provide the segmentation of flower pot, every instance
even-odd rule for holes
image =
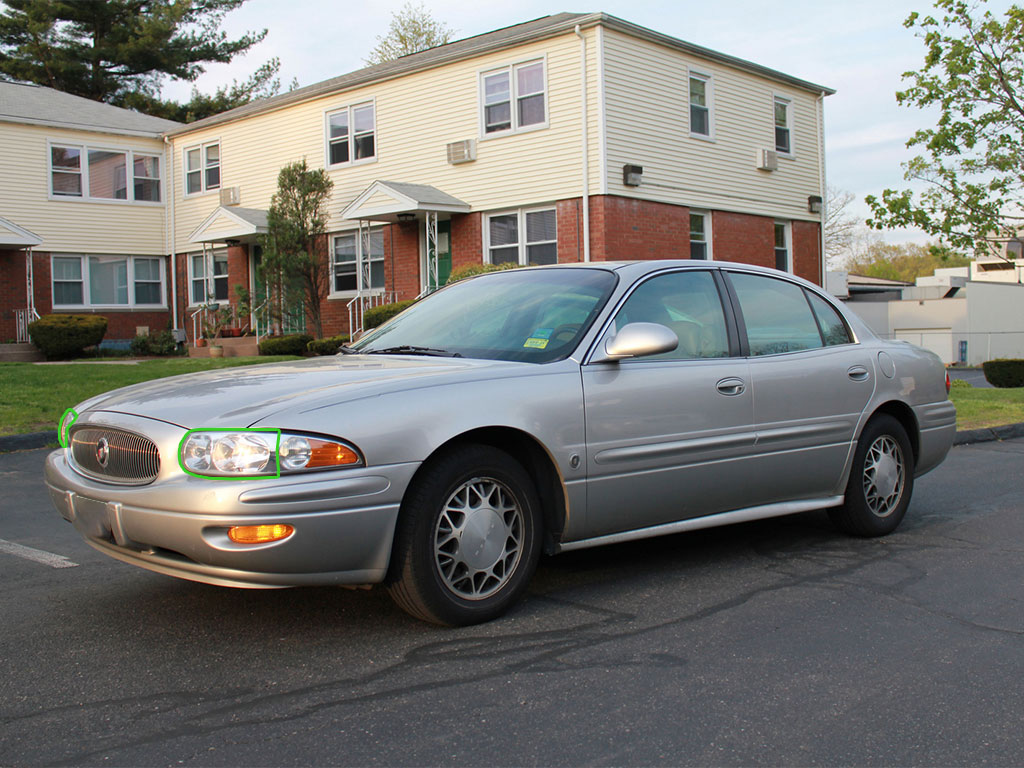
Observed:
[[[210,345],[209,348],[210,358],[219,358],[223,357],[223,347],[216,345]]]
[[[203,347],[207,346],[207,339],[202,337],[195,340],[195,347]]]

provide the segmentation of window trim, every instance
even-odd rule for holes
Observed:
[[[686,97],[687,109],[687,125],[689,136],[695,139],[712,142],[716,141],[715,135],[714,78],[712,73],[690,68],[687,75]],[[692,113],[693,105],[690,100],[692,78],[705,82],[705,92],[708,127],[708,133],[704,134],[693,131]]]
[[[223,156],[220,138],[183,147],[181,157],[182,193],[185,198],[193,198],[212,193],[217,192],[224,187],[223,170]],[[216,166],[219,170],[217,187],[208,187],[206,178],[208,167],[206,163],[206,153],[207,147],[218,145],[218,162]],[[197,172],[188,168],[188,152],[198,150],[200,154],[200,167],[198,171],[200,175],[200,190],[193,192],[188,192],[188,178],[190,173]]]
[[[364,256],[362,252],[362,238],[358,229],[351,229],[333,233],[329,236],[329,252],[330,284],[327,299],[349,299],[361,296],[378,295],[387,292],[387,275],[385,271],[384,285],[376,288],[363,286]],[[356,245],[356,256],[355,261],[357,286],[355,290],[339,291],[335,289],[335,241],[340,237],[354,236]],[[383,248],[383,234],[386,227],[382,225],[369,228],[371,236],[373,232],[382,232],[382,250],[380,259],[369,259],[369,264],[376,260],[386,264],[386,252]]]
[[[505,65],[478,70],[478,119],[479,140],[484,141],[511,135],[546,129],[550,126],[550,90],[548,80],[548,69],[547,54],[539,56],[511,62]],[[518,69],[540,63],[542,70],[544,105],[544,118],[541,122],[524,126],[518,125],[518,88],[515,74]],[[498,131],[486,132],[486,97],[485,80],[487,76],[497,74],[503,71],[509,72],[510,128]]]
[[[166,258],[162,256],[131,254],[63,253],[50,253],[50,291],[51,305],[55,311],[92,309],[111,310],[152,311],[168,309],[168,287]],[[128,302],[111,304],[92,303],[89,295],[90,277],[90,258],[100,258],[114,260],[127,260],[127,272]],[[64,259],[77,258],[81,264],[82,304],[56,304],[54,280],[54,259]],[[135,302],[135,259],[156,259],[159,264],[161,294],[163,301],[158,304]]]
[[[165,197],[166,189],[163,171],[167,168],[166,153],[158,150],[153,151],[81,142],[71,142],[47,139],[47,199],[53,201],[159,207],[165,206]],[[111,152],[125,155],[126,164],[126,197],[122,199],[90,196],[90,191],[89,152]],[[79,151],[79,168],[77,172],[80,180],[81,193],[76,195],[54,193],[53,178],[54,172],[67,173],[76,173],[65,169],[55,169],[53,165],[53,148],[73,149]],[[160,164],[159,170],[161,174],[158,179],[160,200],[156,201],[140,200],[135,199],[135,186],[134,165],[136,156],[157,158]]]
[[[556,247],[556,264],[560,263],[558,259],[558,220],[557,205],[545,205],[532,207],[486,212],[484,216],[482,231],[483,251],[483,264],[492,264],[491,257],[490,230],[489,222],[492,217],[500,216],[517,215],[517,225],[520,236],[516,245],[518,253],[518,266],[530,266],[527,257],[527,246],[532,245],[541,245],[554,243]],[[555,232],[556,236],[554,240],[543,240],[527,242],[526,215],[530,213],[537,213],[551,211],[555,213]],[[512,248],[511,244],[501,246],[492,246],[500,248]]]
[[[779,249],[774,245],[776,228],[781,225],[784,229],[784,234],[786,249],[786,269],[782,271],[788,274],[795,274],[794,269],[794,259],[791,221],[779,220],[773,220],[773,265],[777,270],[777,253]]]
[[[324,158],[324,166],[327,170],[331,170],[377,162],[379,158],[379,133],[377,121],[377,109],[375,97],[370,99],[336,107],[325,109],[323,114]],[[354,110],[368,106],[373,108],[373,122],[374,154],[366,158],[355,159],[354,145],[355,137]],[[337,163],[331,163],[331,151],[330,120],[331,116],[342,112],[347,112],[349,120],[348,124],[349,160]]]
[[[204,251],[193,251],[186,253],[187,269],[187,276],[186,291],[189,308],[194,308],[215,303],[222,306],[230,304],[230,281],[228,285],[228,298],[222,299],[211,298],[202,302],[194,302],[192,294],[193,282],[198,279],[194,274],[193,260],[197,256],[204,256],[204,268],[208,271],[203,277],[206,283],[206,294],[215,296],[215,285],[213,281],[215,277],[214,262],[218,255],[223,255],[226,262],[228,255],[227,248],[215,248]],[[224,277],[229,280],[228,273]]]
[[[773,135],[772,145],[777,153],[779,157],[791,159],[796,157],[795,148],[794,115],[794,100],[792,97],[778,93],[774,93],[772,100],[771,122]],[[777,140],[774,135],[778,127],[775,122],[775,109],[776,105],[781,103],[786,106],[786,130],[788,131],[789,145],[788,151],[779,149]]]
[[[714,261],[712,227],[712,218],[711,211],[691,208],[689,212],[690,216],[701,216],[704,221],[704,242],[706,246],[706,256],[704,261]],[[692,249],[692,237],[689,241]],[[689,234],[692,234],[692,229]]]

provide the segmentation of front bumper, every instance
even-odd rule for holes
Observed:
[[[120,560],[164,574],[217,585],[243,587],[280,587],[333,584],[364,584],[382,581],[387,570],[401,497],[419,464],[411,463],[258,480],[228,481],[193,477],[179,471],[164,473],[150,485],[131,487],[106,484],[86,478],[70,467],[65,450],[54,451],[46,458],[45,481],[56,509],[98,550]],[[230,526],[280,523],[294,526],[294,534],[282,541],[256,545],[235,544],[226,536]]]

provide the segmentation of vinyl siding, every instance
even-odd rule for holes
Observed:
[[[738,211],[781,218],[818,220],[807,211],[807,197],[822,193],[819,171],[818,96],[801,90],[607,29],[604,34],[607,132],[607,183],[609,193],[707,209]],[[690,68],[712,77],[712,141],[689,136],[688,72]],[[779,156],[778,170],[769,173],[755,168],[759,149],[775,149],[773,106],[775,94],[792,99],[791,124],[794,158]],[[622,165],[634,164],[643,166],[643,184],[638,188],[622,185]]]
[[[217,192],[184,198],[181,166],[183,149],[203,143],[220,141],[222,187],[239,186],[242,207],[268,209],[275,191],[278,172],[285,164],[305,158],[310,167],[326,167],[325,114],[343,107],[374,101],[376,125],[376,159],[328,170],[335,185],[328,206],[328,228],[334,232],[355,225],[340,218],[340,212],[375,180],[429,184],[469,204],[475,212],[536,205],[582,194],[580,66],[580,40],[572,33],[460,62],[178,136],[173,139],[176,231],[176,251],[189,251],[188,237],[219,204]],[[548,127],[503,136],[481,137],[479,93],[481,71],[541,58],[546,60]],[[591,190],[596,192],[599,185],[595,31],[587,32],[591,125]],[[446,144],[466,139],[477,140],[477,161],[455,166],[447,164]]]
[[[163,156],[164,146],[162,140],[137,138],[0,122],[0,215],[44,238],[36,250],[54,252],[109,254],[165,255],[166,208],[164,204],[139,204],[117,201],[94,201],[74,199],[49,199],[49,143],[73,144],[105,149],[134,150]],[[162,160],[162,172],[166,181],[166,163]],[[168,196],[165,183],[162,197]]]

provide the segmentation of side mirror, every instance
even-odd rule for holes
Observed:
[[[592,362],[607,362],[653,355],[671,351],[678,347],[678,338],[674,332],[666,326],[655,323],[638,322],[625,325],[616,335],[606,339],[592,358]]]

